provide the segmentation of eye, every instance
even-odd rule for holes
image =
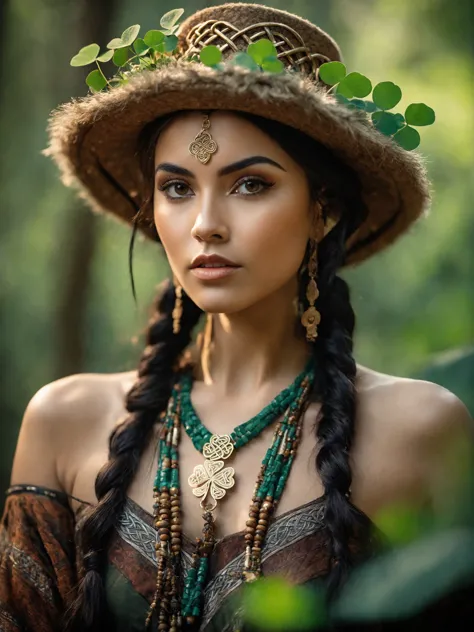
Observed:
[[[190,197],[189,192],[191,192],[191,187],[183,181],[175,180],[171,180],[173,181],[168,181],[162,184],[158,187],[160,191],[164,192],[167,198],[174,200],[187,197]]]
[[[271,187],[274,183],[270,183],[263,179],[259,177],[248,177],[240,181],[231,193],[238,192],[238,194],[247,196],[260,194]]]

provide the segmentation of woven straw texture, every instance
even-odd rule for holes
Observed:
[[[362,184],[364,201],[368,210],[367,220],[348,240],[346,266],[359,263],[391,244],[430,208],[430,187],[423,159],[419,152],[407,152],[375,129],[364,113],[341,106],[318,80],[318,67],[327,60],[341,60],[340,48],[329,35],[308,21],[286,12],[259,5],[247,5],[239,3],[207,8],[194,14],[182,24],[179,35],[181,58],[157,70],[140,72],[123,86],[74,100],[59,107],[50,117],[48,154],[59,164],[64,184],[77,188],[94,211],[110,213],[129,224],[142,203],[143,184],[136,153],[138,135],[146,124],[161,116],[180,110],[230,110],[261,114],[302,131],[327,146],[355,170]],[[247,44],[263,36],[273,39],[282,63],[300,72],[277,74],[253,72],[241,67],[231,67],[219,72],[183,58],[211,43],[220,46],[225,57],[237,50],[246,50]],[[148,237],[156,239],[155,228],[144,222],[139,229]]]

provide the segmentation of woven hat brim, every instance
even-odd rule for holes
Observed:
[[[416,152],[408,152],[374,128],[363,113],[348,108],[310,81],[293,74],[258,73],[236,66],[217,71],[197,62],[173,62],[157,70],[138,73],[122,86],[74,100],[59,107],[51,116],[48,130],[50,142],[45,153],[53,157],[60,168],[65,185],[76,187],[95,211],[111,213],[130,224],[141,202],[142,177],[137,156],[137,138],[144,126],[159,117],[176,111],[214,109],[240,111],[265,116],[300,130],[325,145],[354,169],[359,177],[368,214],[366,221],[348,240],[346,265],[358,264],[391,244],[419,218],[428,212],[430,200],[430,186],[422,156]],[[142,224],[140,228],[149,238],[155,238],[153,229]]]

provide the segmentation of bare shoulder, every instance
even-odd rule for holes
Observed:
[[[109,374],[84,373],[68,376],[54,381],[40,388],[33,396],[26,407],[22,421],[14,459],[11,477],[11,484],[33,484],[68,491],[68,478],[70,469],[67,465],[73,459],[89,452],[100,437],[109,435],[121,412],[125,412],[123,407],[124,387],[128,385],[127,378],[134,372]]]
[[[425,380],[402,377],[383,373],[358,365],[358,375],[357,382],[359,401],[359,405],[365,413],[380,415],[382,411],[386,425],[403,424],[404,429],[409,429],[411,433],[433,435],[455,430],[455,426],[472,431],[472,419],[467,408],[460,398],[451,391],[441,385]]]
[[[371,475],[373,485],[375,480],[383,481],[386,471],[392,482],[384,481],[386,488],[392,485],[409,488],[432,505],[440,494],[450,494],[441,481],[449,479],[455,485],[450,470],[453,460],[460,457],[460,445],[466,459],[471,456],[474,444],[474,422],[465,404],[451,391],[435,383],[424,380],[401,377],[378,372],[358,365],[357,391],[358,395],[357,424],[360,429],[364,467]],[[367,466],[368,459],[377,464],[378,471]]]

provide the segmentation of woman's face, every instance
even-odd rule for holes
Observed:
[[[276,293],[290,300],[296,295],[296,276],[304,255],[310,231],[310,201],[308,184],[302,168],[271,138],[251,123],[235,114],[220,111],[210,114],[210,132],[219,147],[207,164],[200,163],[189,151],[188,147],[202,128],[203,114],[192,112],[180,115],[169,124],[158,138],[155,154],[154,221],[173,273],[191,299],[205,312],[231,314],[248,308]],[[192,269],[193,260],[200,254],[221,256],[240,266],[221,278],[205,278],[215,272],[200,268]]]

